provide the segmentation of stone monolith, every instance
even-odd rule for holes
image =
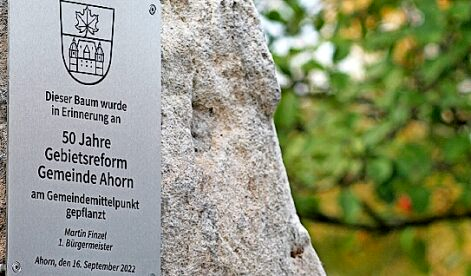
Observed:
[[[307,232],[300,223],[294,206],[273,123],[273,115],[280,97],[280,90],[276,79],[273,61],[267,47],[254,4],[247,0],[162,0],[162,102],[162,275],[325,275],[324,271],[312,246]],[[6,227],[5,187],[6,179],[7,104],[8,86],[7,61],[7,0],[0,0],[0,188],[0,257],[5,259]],[[144,147],[147,145],[130,145],[130,147]],[[137,46],[135,54],[140,54]]]

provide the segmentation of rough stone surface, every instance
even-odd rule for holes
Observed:
[[[7,62],[8,49],[7,34],[8,29],[7,26],[7,2],[4,0],[0,0],[0,260],[3,264],[6,258],[5,254],[6,248],[6,177],[7,135],[7,93],[8,85]]]
[[[272,116],[280,97],[280,91],[275,78],[273,61],[267,49],[253,1],[233,0],[162,0],[163,15],[162,42],[162,79],[163,83],[162,102],[162,229],[162,275],[325,275],[306,230],[301,225],[295,211],[272,120]],[[5,258],[5,191],[7,70],[7,15],[6,0],[0,0],[0,186],[0,256]]]

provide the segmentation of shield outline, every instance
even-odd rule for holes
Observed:
[[[115,13],[115,9],[113,8],[102,6],[92,4],[76,2],[72,1],[64,0],[59,0],[60,13],[61,33],[61,47],[62,53],[61,53],[65,68],[70,76],[76,81],[84,85],[95,85],[99,83],[105,79],[109,72],[111,67],[112,61],[113,49],[114,33]],[[71,73],[64,56],[64,42],[63,38],[64,34],[63,29],[63,22],[62,3],[67,3],[72,4],[83,5],[89,7],[112,10],[112,17],[111,36],[111,40],[110,45],[111,43],[109,58],[109,62],[108,67],[106,71],[100,79],[94,82],[90,83],[84,82],[76,77]],[[94,38],[88,38],[93,39]]]

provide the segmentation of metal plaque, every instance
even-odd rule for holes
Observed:
[[[160,52],[160,2],[153,0],[134,1],[124,0],[9,0],[9,120],[8,171],[8,208],[7,275],[43,276],[66,275],[126,275],[153,276],[160,275],[160,92],[161,61]]]

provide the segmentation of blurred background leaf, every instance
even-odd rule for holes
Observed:
[[[282,90],[282,98],[275,119],[285,163],[299,215],[312,234],[314,244],[330,275],[471,275],[471,117],[471,0],[255,0],[260,11]]]

